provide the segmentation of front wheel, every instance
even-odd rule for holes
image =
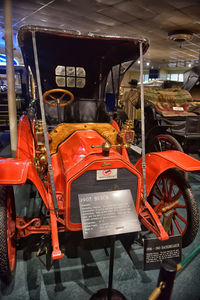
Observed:
[[[16,225],[15,221],[16,221],[15,209],[14,198],[13,188],[6,186],[0,186],[0,279],[6,282],[10,280],[13,270],[14,272],[16,257],[16,246],[15,241]]]
[[[172,212],[173,210],[171,226],[170,230],[169,235],[173,236],[178,234],[182,235],[182,246],[185,247],[189,245],[195,238],[198,232],[199,220],[198,204],[193,194],[190,186],[181,174],[175,170],[167,170],[158,177],[154,185],[148,198],[149,203],[153,208],[162,222],[163,222],[164,212],[163,208],[168,207],[174,203],[178,200],[180,202],[172,208]]]

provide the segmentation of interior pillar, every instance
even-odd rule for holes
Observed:
[[[12,17],[12,0],[4,0],[4,13],[5,35],[5,45],[6,61],[7,87],[8,107],[9,119],[10,135],[11,149],[12,157],[16,157],[17,137],[17,123],[16,104],[15,83],[14,71],[13,54],[13,38]]]

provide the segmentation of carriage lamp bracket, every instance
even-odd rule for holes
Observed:
[[[135,131],[133,129],[133,120],[127,120],[123,125],[123,126],[118,138],[121,138],[123,142],[123,144],[128,145],[127,148],[128,147],[131,147],[129,146],[131,144],[134,144],[135,136]]]

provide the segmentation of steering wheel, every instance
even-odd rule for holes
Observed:
[[[51,106],[56,106],[56,107],[60,106],[61,107],[66,106],[70,104],[74,101],[74,96],[70,91],[63,89],[53,89],[46,91],[43,95],[43,101],[47,104]],[[63,98],[67,95],[69,96],[69,100]]]

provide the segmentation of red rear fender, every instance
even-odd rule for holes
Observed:
[[[147,196],[148,196],[155,182],[159,175],[168,169],[175,168],[177,168],[183,171],[189,172],[196,171],[200,170],[200,161],[184,153],[178,151],[170,150],[171,151],[158,152],[146,154],[145,158],[146,164],[146,174],[147,192]],[[141,159],[134,165],[137,169],[142,175],[142,159]]]

